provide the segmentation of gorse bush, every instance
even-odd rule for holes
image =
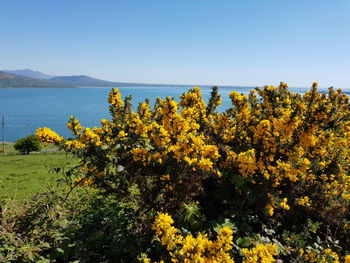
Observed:
[[[269,86],[251,91],[247,96],[234,91],[229,94],[233,106],[222,113],[215,111],[222,101],[215,86],[207,105],[203,100],[200,89],[196,87],[181,95],[179,104],[173,98],[157,99],[152,110],[148,100],[139,104],[137,111],[132,109],[130,96],[122,100],[118,89],[112,89],[109,97],[111,120],[101,120],[101,127],[83,128],[75,117],[71,117],[68,126],[75,138],[65,139],[47,128],[38,129],[36,135],[43,142],[56,144],[66,151],[75,154],[80,160],[80,164],[68,173],[74,185],[90,185],[119,200],[131,199],[146,211],[141,232],[149,236],[151,226],[150,221],[157,212],[169,213],[187,231],[208,231],[208,242],[216,236],[209,230],[227,220],[236,227],[237,243],[246,250],[232,249],[229,256],[241,261],[242,256],[262,250],[270,251],[271,258],[276,258],[275,245],[279,247],[279,258],[289,261],[331,262],[326,257],[335,258],[333,248],[343,256],[350,248],[349,238],[350,164],[350,109],[348,96],[330,88],[328,94],[318,92],[316,83],[303,95],[290,92],[286,84],[282,83],[277,87]],[[259,240],[268,228],[272,234],[265,246]],[[317,237],[319,247],[306,249],[307,244]],[[294,239],[289,241],[286,233],[293,233]],[[318,225],[310,232],[309,225]]]

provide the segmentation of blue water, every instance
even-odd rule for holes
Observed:
[[[67,122],[72,115],[79,119],[82,125],[88,127],[99,126],[99,120],[103,118],[109,119],[108,104],[107,102],[108,94],[111,88],[101,87],[84,87],[82,88],[30,88],[0,89],[0,124],[3,120],[1,115],[5,115],[5,141],[13,142],[29,134],[33,134],[38,127],[49,127],[65,137],[72,136],[66,126]],[[150,98],[152,104],[157,96],[163,98],[170,96],[178,100],[179,96],[190,88],[181,86],[177,87],[171,86],[129,86],[125,87],[118,87],[123,97],[131,94],[133,98],[132,101],[136,110],[138,103],[145,100],[145,98]],[[246,94],[253,88],[250,87],[223,87],[218,88],[223,100],[222,110],[230,106],[230,101],[227,95],[234,90]],[[201,87],[204,99],[207,101],[210,95],[211,87]],[[294,89],[294,91],[300,92],[304,92],[306,89]],[[3,131],[0,131],[1,136]]]

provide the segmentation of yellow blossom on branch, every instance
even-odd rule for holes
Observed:
[[[166,213],[158,213],[151,229],[155,230],[157,236],[160,237],[162,245],[164,245],[168,251],[172,262],[209,262],[233,263],[234,261],[227,252],[233,248],[233,233],[232,229],[228,227],[224,227],[219,230],[217,240],[213,241],[208,239],[208,235],[199,233],[196,238],[190,234],[186,236],[182,236],[179,230],[172,226],[174,222],[171,217],[171,216]]]
[[[272,263],[276,261],[277,260],[273,257],[277,255],[276,249],[277,251],[277,246],[274,244],[266,244],[258,243],[256,246],[251,249],[242,248],[242,252],[244,256],[244,258],[243,263]]]
[[[121,98],[121,95],[118,89],[113,89],[110,93],[109,95],[108,102],[116,108],[118,108],[122,106],[123,106],[123,102]]]
[[[63,137],[59,136],[57,133],[46,127],[42,128],[38,128],[36,132],[36,135],[39,141],[47,143],[57,143],[63,140]]]

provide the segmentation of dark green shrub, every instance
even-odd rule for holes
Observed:
[[[20,139],[16,141],[16,142],[14,145],[15,150],[19,151],[22,154],[28,154],[33,151],[37,151],[41,150],[41,145],[35,135],[30,135],[28,136]]]

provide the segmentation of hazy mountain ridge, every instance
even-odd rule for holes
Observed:
[[[78,75],[80,76],[60,76],[49,79],[52,81],[63,83],[68,83],[73,85],[84,86],[114,86],[119,85],[115,82],[106,81],[90,77],[91,76],[82,75]]]
[[[91,86],[114,86],[118,85],[118,83],[101,80],[87,76],[83,75],[77,76],[51,76],[41,72],[28,69],[21,70],[6,70],[0,71],[0,87],[4,88],[23,87],[68,87]]]
[[[0,71],[0,88],[23,87],[68,87],[91,86],[116,87],[117,86],[149,86],[170,87],[175,86],[192,87],[196,85],[169,84],[160,84],[140,83],[118,82],[114,82],[97,79],[89,76],[84,75],[64,76],[51,76],[44,73],[38,71],[34,71],[30,69],[22,69],[20,70],[4,70]]]
[[[70,87],[74,87],[70,84],[66,83],[61,83],[53,81],[40,79],[17,75],[0,71],[0,88],[36,88],[34,87],[43,88],[53,88]]]
[[[38,71],[34,71],[30,69],[23,69],[19,70],[2,70],[3,72],[12,74],[20,76],[28,77],[36,79],[40,79],[47,80],[57,76],[52,75],[48,75],[44,73]]]

